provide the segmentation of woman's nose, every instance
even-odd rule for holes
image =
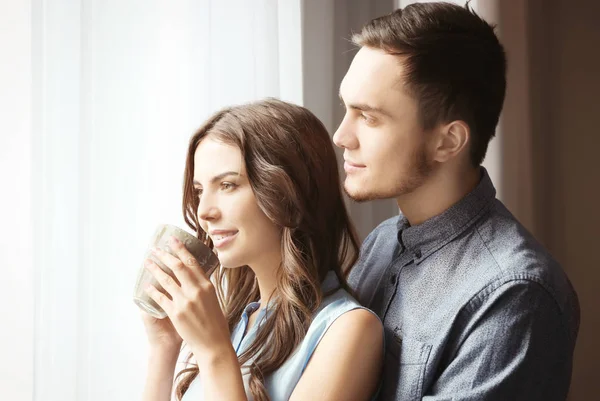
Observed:
[[[205,221],[213,221],[219,218],[220,212],[218,208],[214,202],[211,202],[210,198],[206,196],[203,196],[199,203],[198,210],[198,218]]]

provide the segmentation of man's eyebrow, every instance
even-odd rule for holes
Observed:
[[[365,103],[349,103],[351,104],[346,104],[346,107],[351,109],[358,110],[366,112],[372,112],[380,114],[391,118],[392,116],[386,111],[381,108],[369,105]],[[345,104],[345,103],[340,92],[338,95],[341,101]]]
[[[243,177],[243,175],[238,172],[234,171],[228,171],[220,174],[211,178],[210,183],[214,183],[228,176],[234,175],[236,176]],[[200,186],[202,185],[196,180],[193,180],[193,185]]]

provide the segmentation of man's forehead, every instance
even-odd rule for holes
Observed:
[[[395,56],[391,56],[379,51],[369,50],[362,53],[364,47],[356,56],[340,86],[340,96],[347,108],[358,105],[359,110],[364,106],[373,109],[378,109],[384,114],[396,119],[399,106],[404,102],[402,85],[399,76],[401,68]]]
[[[340,88],[340,94],[344,99],[358,95],[379,94],[381,95],[392,90],[396,91],[401,89],[401,76],[402,68],[397,56],[387,54],[380,50],[363,47],[359,51],[355,56],[347,73],[343,79]]]

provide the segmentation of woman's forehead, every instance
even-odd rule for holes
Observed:
[[[194,157],[194,180],[200,182],[209,180],[216,176],[221,174],[226,171],[235,171],[241,174],[245,174],[245,165],[241,151],[237,146],[226,143],[210,136],[208,136],[201,141],[196,149]]]

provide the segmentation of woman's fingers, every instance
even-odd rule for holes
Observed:
[[[173,252],[174,252],[178,259],[184,266],[188,268],[188,271],[192,272],[194,277],[201,283],[208,280],[205,275],[203,270],[196,258],[188,251],[184,244],[175,237],[171,237],[169,243]]]
[[[173,306],[173,302],[167,296],[161,292],[155,287],[152,285],[148,285],[145,289],[146,292],[169,316],[172,312]]]
[[[150,259],[147,259],[145,263],[145,267],[149,270],[158,282],[168,294],[172,299],[179,294],[181,288],[175,279],[162,270],[159,266]]]
[[[167,252],[157,248],[152,249],[152,254],[156,257],[169,268],[172,270],[177,280],[181,283],[181,287],[185,287],[192,286],[197,280],[195,272],[181,260],[176,256],[174,256]],[[171,244],[171,250],[176,252]]]

